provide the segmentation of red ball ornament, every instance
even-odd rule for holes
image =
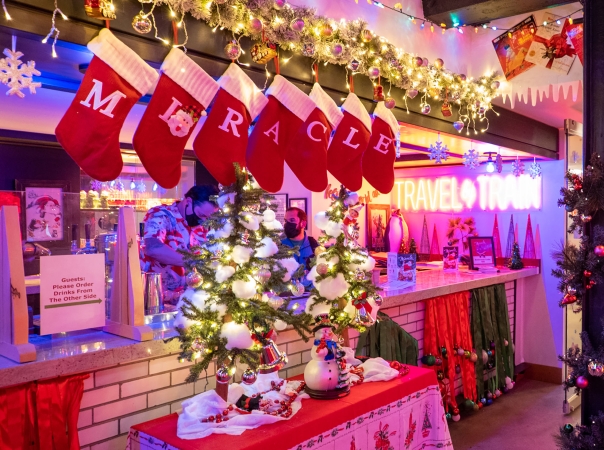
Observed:
[[[588,278],[592,276],[592,272],[588,270],[586,270],[583,272],[584,276]]]
[[[597,256],[601,257],[604,256],[604,245],[599,245],[595,247],[594,252],[596,255]]]
[[[587,388],[589,383],[588,382],[587,378],[583,376],[579,376],[576,380],[576,386],[581,389],[583,389]]]
[[[454,408],[453,410],[453,414],[456,415],[458,415],[460,412],[458,408]]]

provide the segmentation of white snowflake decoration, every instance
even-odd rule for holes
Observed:
[[[448,148],[445,144],[444,146],[440,138],[440,133],[438,139],[434,144],[430,145],[429,150],[429,156],[430,160],[434,160],[436,164],[442,164],[442,161],[448,159],[449,155],[447,154]]]
[[[475,169],[478,167],[479,163],[479,156],[477,151],[473,149],[471,149],[463,155],[463,162],[464,166],[470,169]]]
[[[541,176],[542,172],[541,166],[534,160],[530,165],[528,171],[529,174],[532,179],[534,179],[540,176]]]
[[[0,59],[0,82],[10,87],[5,95],[16,95],[22,99],[26,95],[21,91],[28,88],[31,94],[36,94],[36,88],[41,87],[41,82],[33,82],[33,75],[40,76],[42,73],[35,69],[35,61],[29,61],[25,63],[20,60],[24,53],[5,49],[4,54],[7,58]]]
[[[140,180],[140,181],[136,187],[137,191],[140,193],[145,193],[146,191],[146,186],[143,180]]]
[[[512,162],[512,172],[514,176],[518,177],[524,173],[524,163],[518,159],[516,159],[516,160]]]

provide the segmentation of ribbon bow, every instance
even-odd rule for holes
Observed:
[[[534,41],[543,44],[546,48],[545,53],[541,56],[545,59],[550,59],[546,66],[548,69],[552,67],[554,60],[568,56],[576,56],[576,51],[567,41],[567,31],[563,30],[560,34],[553,35],[550,39],[546,39],[540,36],[534,36]]]
[[[314,345],[317,346],[316,352],[318,353],[322,348],[327,348],[328,353],[325,358],[325,361],[334,360],[336,352],[337,347],[337,343],[331,340],[321,339],[320,340],[316,339],[314,342]]]
[[[372,307],[367,300],[367,293],[363,291],[363,294],[359,297],[351,301],[354,307],[359,310],[363,308],[368,312],[366,313],[371,313],[372,311]]]
[[[276,332],[272,329],[267,332],[263,333],[259,332],[252,334],[252,337],[253,341],[259,344],[264,345],[269,340],[274,340],[276,336]]]

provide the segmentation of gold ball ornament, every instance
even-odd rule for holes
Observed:
[[[326,250],[327,249],[323,246],[321,245],[317,247],[316,247],[314,252],[315,256],[317,256],[325,252]]]
[[[384,102],[384,106],[388,109],[392,109],[396,106],[396,102],[394,98],[390,97],[386,97],[385,101]]]
[[[370,30],[366,29],[363,29],[360,34],[360,39],[361,37],[362,42],[366,43],[370,42],[373,38],[373,34]]]
[[[439,69],[442,69],[444,65],[444,61],[440,58],[437,58],[434,62],[434,66]]]
[[[224,49],[225,53],[229,59],[233,60],[237,60],[240,57],[241,53],[241,48],[237,40],[231,40],[225,47]]]
[[[132,21],[132,26],[134,30],[141,34],[145,34],[149,33],[152,29],[152,23],[148,16],[141,12],[135,16]]]
[[[326,37],[331,37],[333,33],[333,29],[329,24],[325,24],[320,28],[320,32],[321,36]]]
[[[257,33],[259,33],[263,30],[264,26],[262,20],[258,18],[254,18],[250,20],[250,22],[249,26],[251,30]]]
[[[203,282],[203,276],[200,274],[195,270],[193,270],[186,275],[186,283],[188,287],[195,289],[199,287],[200,287]]]
[[[436,88],[430,88],[428,91],[429,95],[433,98],[435,98],[439,97],[440,93],[440,90]]]

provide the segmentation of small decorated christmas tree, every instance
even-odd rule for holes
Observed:
[[[187,381],[196,381],[212,360],[217,359],[217,381],[225,384],[235,372],[236,364],[240,362],[250,366],[243,374],[243,381],[252,384],[256,378],[256,372],[269,373],[281,369],[287,362],[286,354],[278,352],[273,341],[275,330],[283,330],[290,324],[305,340],[310,330],[308,326],[310,317],[305,314],[295,314],[298,305],[278,294],[291,290],[298,294],[305,289],[296,279],[303,270],[292,256],[296,250],[280,244],[281,223],[276,220],[271,197],[258,187],[250,176],[236,165],[236,183],[222,188],[217,201],[220,209],[203,224],[209,229],[208,240],[203,246],[184,253],[186,268],[191,271],[187,276],[188,288],[181,297],[178,307],[180,311],[174,322],[181,342],[181,357],[194,362]]]
[[[411,237],[409,244],[408,253],[411,254],[417,254],[417,245],[414,239],[412,238]]]
[[[518,270],[524,268],[522,260],[520,256],[519,246],[517,242],[514,242],[512,250],[512,253],[511,258],[508,264],[508,268],[515,270]]]

